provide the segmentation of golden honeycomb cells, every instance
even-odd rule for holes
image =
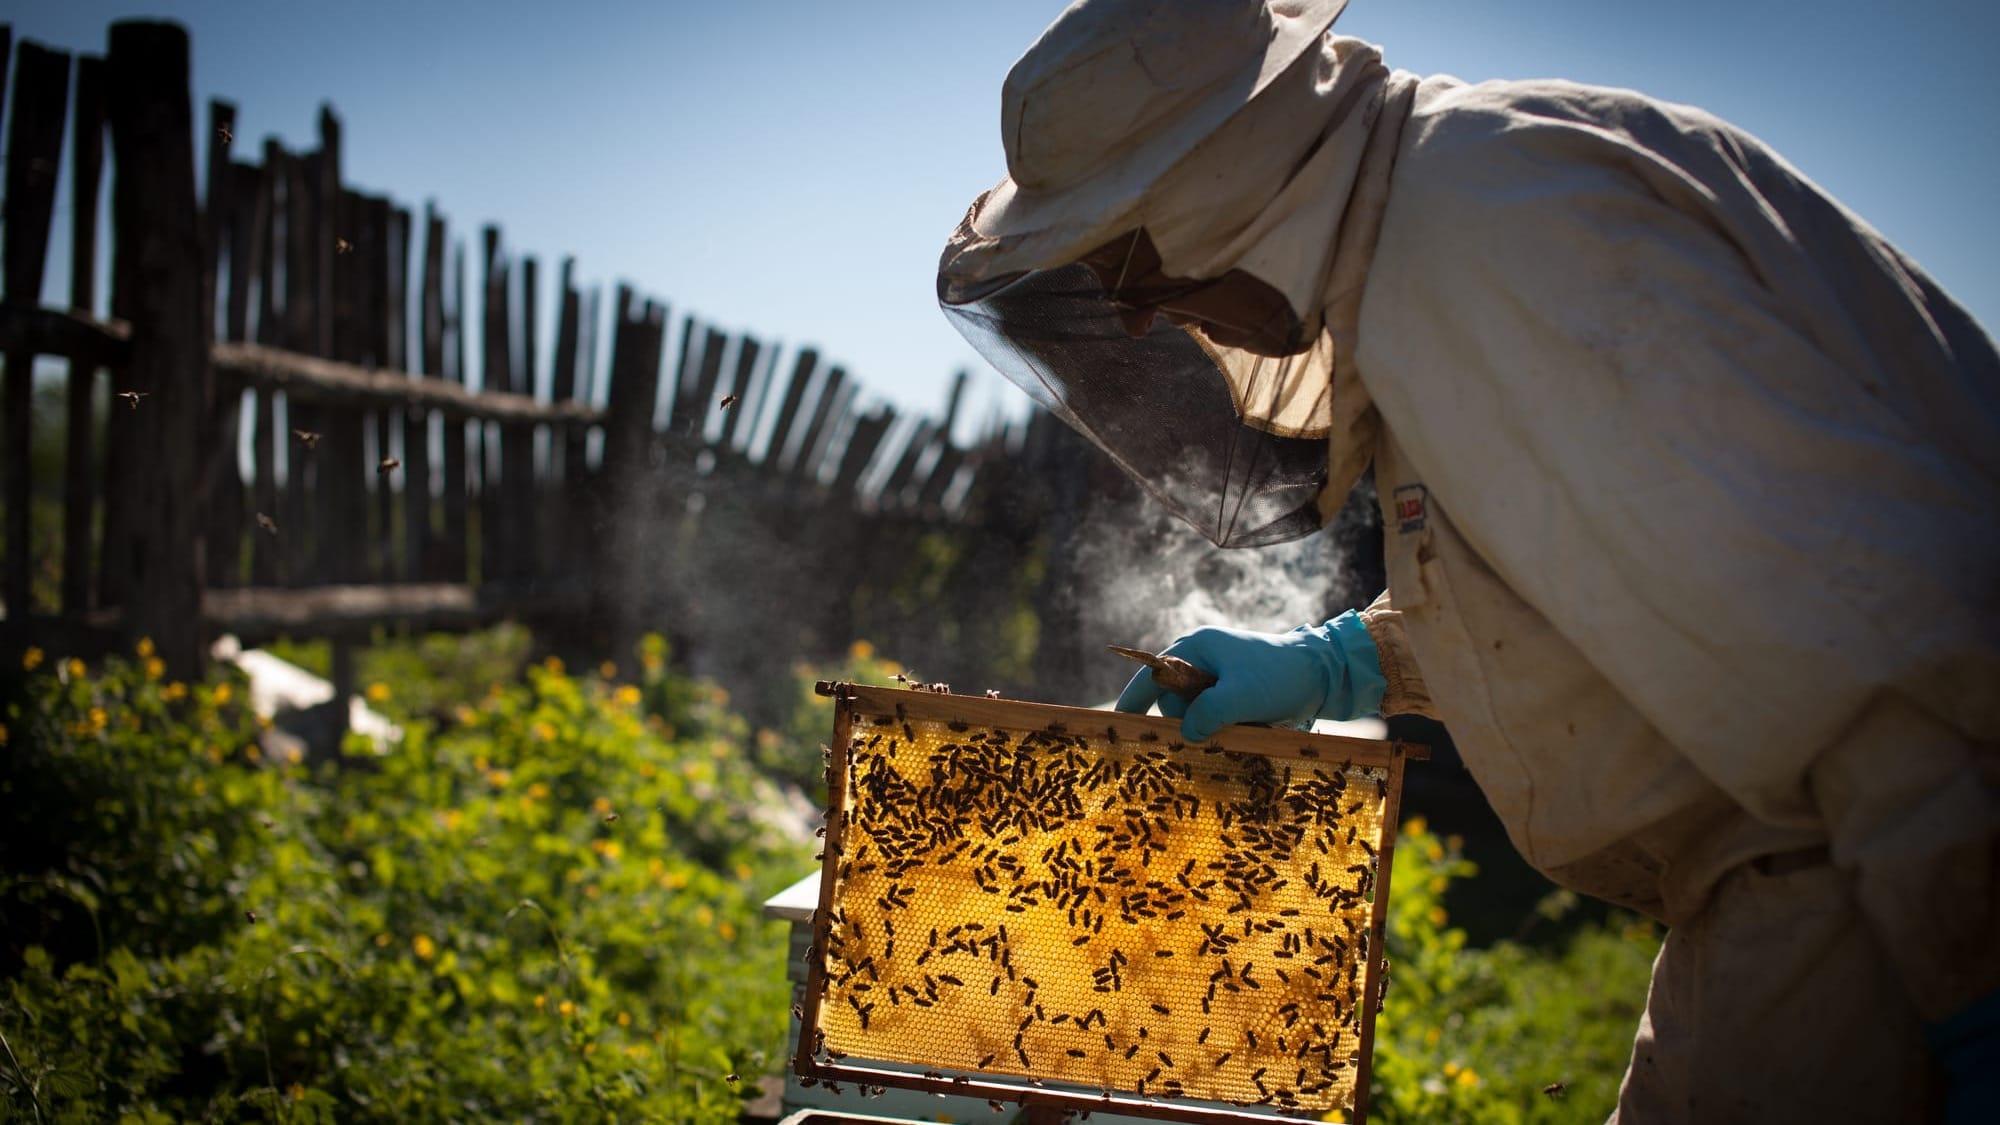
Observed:
[[[1257,752],[1232,749],[1228,732],[1212,744],[1181,745],[1169,723],[1123,715],[841,685],[848,713],[835,747],[824,916],[817,930],[815,1047],[828,1056],[897,1062],[987,1078],[1028,1079],[1167,1102],[1252,1103],[1299,1111],[1351,1110],[1373,1020],[1364,1010],[1379,858],[1401,768],[1386,744],[1256,730]]]

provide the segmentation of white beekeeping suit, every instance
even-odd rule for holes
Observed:
[[[1385,517],[1390,591],[1363,615],[1389,686],[1382,709],[1440,716],[1521,852],[1555,880],[1669,923],[1617,1117],[1624,1122],[1919,1120],[1937,1104],[1939,1080],[1920,1032],[2000,990],[2000,363],[1986,334],[1912,263],[1755,139],[1704,113],[1626,92],[1555,82],[1460,83],[1387,72],[1374,47],[1326,32],[1341,3],[1089,3],[1069,9],[1010,73],[1004,104],[1009,178],[975,203],[944,253],[938,286],[946,310],[995,364],[1080,428],[1217,542],[1252,545],[1311,532],[1372,460]]]

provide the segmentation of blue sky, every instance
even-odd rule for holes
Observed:
[[[296,147],[310,146],[316,106],[330,100],[344,119],[348,179],[416,206],[435,198],[461,236],[495,220],[512,246],[553,264],[570,252],[586,281],[630,280],[683,311],[790,346],[813,343],[877,395],[918,410],[939,404],[952,370],[981,365],[934,308],[931,282],[939,246],[971,198],[1002,174],[997,90],[1009,65],[1059,9],[1059,3],[642,3],[380,2],[11,0],[5,15],[17,37],[99,52],[109,20],[131,15],[169,15],[192,29],[197,102],[223,95],[239,105],[238,146],[275,134]],[[2000,322],[2000,222],[1990,198],[2000,171],[2000,69],[1990,65],[2000,6],[1955,0],[1909,5],[1753,0],[1643,4],[1548,0],[1354,0],[1340,28],[1382,44],[1392,66],[1471,79],[1556,76],[1634,88],[1708,108],[1759,135],[1917,259],[1987,326]],[[981,368],[967,424],[1022,397]],[[45,294],[66,291],[58,268]]]

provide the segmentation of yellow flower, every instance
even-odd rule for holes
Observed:
[[[583,888],[583,892],[586,898],[594,900],[600,896],[601,891],[597,884],[592,883],[587,885]]]
[[[543,666],[548,672],[559,675],[564,673],[565,669],[564,663],[558,656],[552,655],[544,659]]]
[[[144,662],[144,674],[148,680],[157,681],[163,677],[165,669],[164,662],[157,657],[147,657]]]
[[[1427,819],[1422,816],[1415,816],[1406,821],[1403,827],[1404,833],[1414,835],[1424,833],[1427,829]]]
[[[100,706],[94,706],[89,709],[87,723],[90,733],[102,732],[108,726],[108,716],[104,708]]]
[[[220,746],[211,744],[204,748],[204,755],[212,765],[220,765],[224,758],[224,753]]]
[[[30,646],[25,652],[22,659],[22,665],[25,671],[33,671],[42,663],[45,657],[44,651],[40,648],[35,646]]]
[[[569,1018],[574,1016],[576,1012],[576,1005],[568,999],[564,999],[559,1003],[558,1008],[559,1013],[565,1018]]]
[[[288,1095],[291,1101],[296,1102],[303,1100],[306,1092],[305,1088],[302,1084],[294,1082],[288,1088]]]
[[[227,682],[216,684],[213,693],[213,703],[217,706],[224,706],[230,703],[233,697],[233,686]]]
[[[856,640],[851,644],[848,655],[850,660],[857,662],[870,660],[875,655],[875,648],[871,643],[865,640]]]
[[[377,681],[368,685],[365,694],[368,701],[372,703],[385,703],[391,698],[391,690],[387,684]]]
[[[722,921],[718,927],[719,936],[726,941],[730,941],[735,939],[737,932],[733,924],[727,921]]]
[[[638,764],[637,770],[641,777],[647,779],[651,779],[657,775],[657,767],[652,763],[648,761],[643,761]]]
[[[735,867],[735,873],[738,880],[747,881],[752,877],[753,870],[747,863],[739,862]]]
[[[378,947],[385,947],[389,945],[393,939],[389,933],[383,932],[374,936],[374,944]]]
[[[617,666],[615,662],[607,660],[601,663],[598,670],[599,676],[603,679],[608,681],[616,679],[617,673]]]
[[[539,994],[533,999],[534,1006],[538,1011],[546,1009],[547,998],[546,995]]]
[[[583,1050],[583,1054],[587,1056],[595,1054],[598,1044],[595,1042],[585,1043]]]
[[[629,1027],[632,1021],[629,1012],[621,1011],[616,1014],[616,1021],[619,1027]]]
[[[598,796],[593,803],[593,808],[596,813],[601,816],[605,815],[611,812],[613,808],[612,802],[606,796]]]
[[[168,702],[177,702],[185,698],[187,693],[186,685],[178,681],[167,683],[161,690],[161,698]]]
[[[86,675],[87,669],[85,662],[78,658],[70,658],[65,666],[70,680],[80,680]]]
[[[419,959],[427,961],[432,959],[436,953],[436,944],[429,936],[419,933],[412,940],[412,947],[414,952]]]
[[[553,725],[545,720],[537,720],[532,727],[533,734],[537,740],[547,742],[555,740],[557,732]]]
[[[641,694],[638,688],[632,685],[621,685],[615,692],[613,698],[616,703],[622,706],[629,707],[635,706],[641,701]]]
[[[455,720],[461,725],[470,725],[477,721],[477,713],[470,707],[461,704],[455,708],[454,715]]]
[[[544,782],[537,781],[531,784],[527,791],[527,796],[536,800],[546,799],[550,794],[550,787]]]
[[[624,1053],[628,1058],[637,1059],[645,1057],[648,1052],[647,1048],[638,1044],[630,1044],[623,1048]]]
[[[150,637],[141,637],[135,647],[135,652],[142,659],[152,658],[155,654],[155,646]]]
[[[1441,1029],[1435,1025],[1427,1028],[1424,1035],[1424,1039],[1426,1046],[1436,1046],[1441,1039]]]
[[[491,769],[485,775],[485,780],[496,788],[504,788],[511,782],[511,771],[504,769]]]
[[[695,917],[697,924],[705,928],[714,924],[715,919],[713,910],[708,905],[703,905],[696,910]]]
[[[1480,1079],[1476,1072],[1469,1067],[1460,1070],[1454,1079],[1456,1084],[1468,1088],[1476,1086],[1480,1083]]]
[[[256,762],[261,760],[261,749],[255,744],[251,744],[245,747],[244,754],[246,759],[252,762]]]

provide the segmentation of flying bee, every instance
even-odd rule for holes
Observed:
[[[294,436],[309,450],[314,450],[323,435],[317,432],[298,429],[293,429]]]
[[[606,814],[603,819],[603,823],[610,824],[620,820],[620,814],[614,811]]]
[[[217,126],[217,135],[222,144],[227,145],[233,143],[233,132],[228,126],[224,125]]]
[[[724,396],[719,405],[720,410],[727,411],[737,404],[740,397],[732,393]]]
[[[278,535],[278,525],[271,517],[259,511],[255,518],[259,527],[273,536]]]
[[[389,474],[401,466],[400,460],[393,457],[383,457],[378,464],[378,472],[384,475]]]
[[[254,910],[246,910],[244,912],[246,918],[249,923],[254,924],[258,922],[258,917]]]
[[[740,1083],[740,1078],[738,1074],[734,1072],[730,1072],[725,1077],[725,1082],[732,1085]]]
[[[1566,1091],[1566,1083],[1559,1080],[1542,1087],[1542,1092],[1552,1100],[1561,1098]]]
[[[354,244],[350,241],[344,238],[335,238],[335,249],[337,254],[344,255],[353,252],[354,248]]]
[[[117,397],[125,400],[127,404],[133,411],[137,410],[142,399],[149,396],[151,392],[129,391],[117,391]]]

